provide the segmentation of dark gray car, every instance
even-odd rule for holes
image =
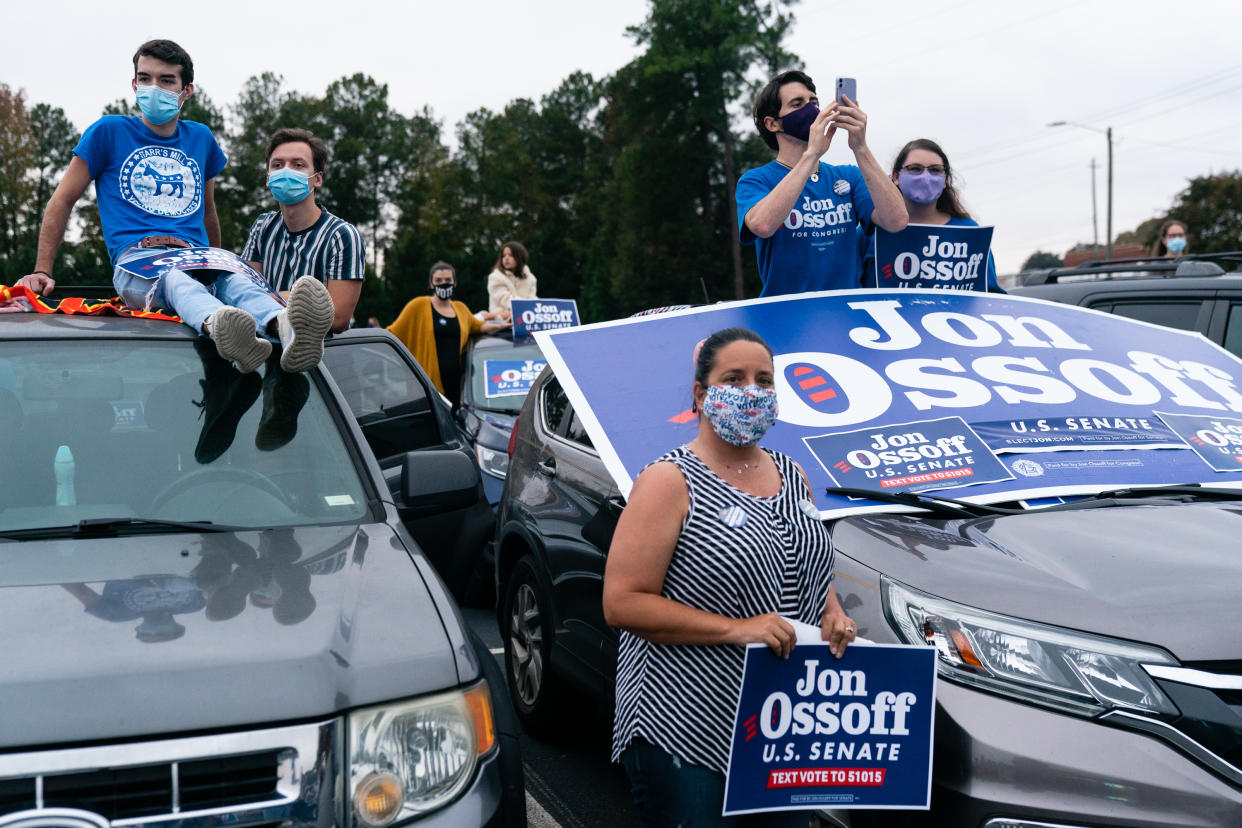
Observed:
[[[0,487],[0,662],[8,666],[0,678],[0,824],[11,826],[375,826],[419,820],[428,825],[524,825],[525,808],[515,730],[494,660],[468,631],[444,584],[399,517],[402,510],[430,515],[467,508],[478,500],[478,471],[461,448],[431,447],[403,454],[391,475],[400,481],[393,491],[331,375],[319,368],[306,375],[280,375],[271,365],[245,379],[217,357],[212,346],[179,323],[7,313],[0,317],[0,416],[7,438]]]
[[[925,514],[845,517],[833,522],[838,595],[863,636],[878,643],[932,644],[939,655],[932,812],[840,812],[832,817],[847,825],[985,826],[991,828],[1242,825],[1242,636],[1242,554],[1242,493],[1188,487],[1113,493],[1044,509],[928,503]],[[585,698],[610,706],[615,676],[617,635],[604,621],[601,604],[603,571],[611,528],[615,525],[617,491],[555,377],[545,371],[520,414],[500,515],[496,566],[508,677],[516,709],[530,727],[555,726],[566,699]]]

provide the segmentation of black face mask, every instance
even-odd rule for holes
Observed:
[[[443,300],[448,300],[453,296],[454,285],[450,284],[445,284],[443,285],[434,285],[433,288],[437,297]]]

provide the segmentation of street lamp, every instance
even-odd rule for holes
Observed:
[[[1101,129],[1083,124],[1061,120],[1048,123],[1048,127],[1066,126],[1067,125],[1105,134],[1107,139],[1107,207],[1106,230],[1106,255],[1110,260],[1113,255],[1113,235],[1112,231],[1113,201],[1113,157],[1112,128]]]

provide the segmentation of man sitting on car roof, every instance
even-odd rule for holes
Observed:
[[[263,287],[241,272],[220,272],[210,284],[170,266],[149,277],[125,268],[126,263],[159,248],[219,247],[221,234],[214,201],[214,178],[228,161],[207,126],[178,118],[182,106],[194,93],[192,60],[180,46],[170,40],[151,40],[141,45],[133,57],[134,75],[131,84],[142,116],[105,115],[86,130],[65,173],[47,205],[41,226],[35,270],[17,283],[45,296],[56,284],[50,272],[74,205],[94,179],[105,241],[114,265],[113,285],[128,305],[141,308],[161,307],[175,312],[187,325],[214,340],[220,356],[233,362],[242,373],[254,372],[272,352],[272,340],[282,343],[281,366],[287,371],[306,371],[318,364],[333,315],[332,301],[324,285],[310,276],[298,280],[290,294],[287,308]]]

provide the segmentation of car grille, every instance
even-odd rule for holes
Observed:
[[[260,828],[267,823],[293,825],[318,823],[320,807],[335,808],[328,796],[335,773],[339,726],[334,721],[320,724],[186,739],[16,754],[0,754],[0,816],[17,812],[69,808],[95,813],[114,825],[182,823],[188,815],[197,814],[194,825]]]

